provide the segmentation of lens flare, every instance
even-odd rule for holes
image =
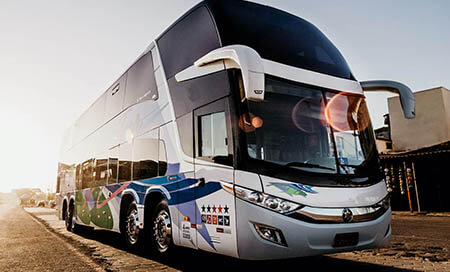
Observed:
[[[368,115],[368,111],[363,97],[355,96],[350,96],[346,93],[342,92],[330,98],[325,108],[325,117],[328,123],[331,127],[337,131],[341,132],[346,131],[362,131],[366,129],[369,124],[370,120]]]
[[[314,133],[314,114],[321,114],[313,111],[316,108],[320,108],[319,106],[315,107],[317,102],[310,98],[303,98],[297,102],[293,109],[291,114],[291,118],[295,126],[300,130],[307,133]]]

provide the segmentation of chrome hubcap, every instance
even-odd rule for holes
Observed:
[[[154,239],[158,248],[160,252],[165,252],[168,248],[170,244],[171,240],[171,223],[169,214],[165,211],[163,210],[158,213],[158,214],[154,221],[153,232]]]
[[[136,244],[138,240],[139,230],[139,222],[138,213],[136,209],[132,209],[134,210],[131,210],[127,218],[126,223],[126,230],[128,241],[132,244]]]

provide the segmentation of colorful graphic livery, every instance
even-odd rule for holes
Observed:
[[[120,232],[126,247],[148,249],[160,256],[169,255],[175,245],[246,259],[279,259],[387,246],[391,235],[389,198],[379,165],[374,136],[363,91],[389,90],[400,94],[405,116],[411,119],[414,115],[414,100],[410,90],[401,83],[389,81],[357,81],[339,51],[314,25],[289,13],[271,7],[244,1],[219,1],[207,0],[196,5],[160,35],[124,74],[93,103],[64,134],[57,180],[57,206],[60,219],[65,220],[68,231],[75,230],[81,225]]]

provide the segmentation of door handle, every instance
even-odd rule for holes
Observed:
[[[198,187],[204,187],[206,182],[205,179],[206,178],[199,178],[197,184]]]

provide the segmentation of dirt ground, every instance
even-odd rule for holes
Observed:
[[[57,219],[55,210],[43,208],[24,209],[11,199],[6,199],[0,193],[0,255],[0,271],[169,271],[196,271],[227,270],[273,270],[297,268],[306,271],[336,270],[359,271],[450,271],[449,253],[450,237],[450,217],[393,215],[391,247],[386,249],[368,250],[286,260],[253,262],[187,249],[178,249],[176,258],[168,260],[158,260],[145,252],[128,252],[122,245],[119,234],[102,230],[82,230],[76,233],[68,232],[64,226],[64,222]]]
[[[418,215],[414,216],[398,215],[393,214],[392,226],[393,234],[391,240],[391,247],[386,249],[379,249],[372,251],[376,254],[392,256],[412,257],[419,258],[433,262],[444,262],[449,260],[450,234],[450,216],[430,216]]]

